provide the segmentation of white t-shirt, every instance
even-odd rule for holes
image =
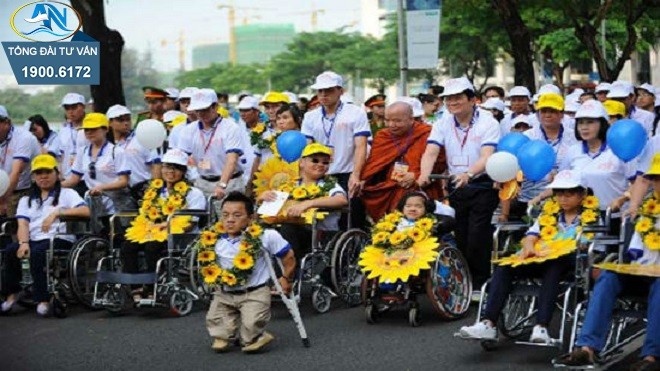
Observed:
[[[57,132],[51,131],[50,135],[41,142],[40,143],[42,149],[42,153],[47,153],[59,158],[61,153],[60,152],[59,141]]]
[[[42,232],[42,226],[45,219],[58,208],[65,209],[71,209],[86,205],[84,201],[75,190],[66,188],[62,188],[58,199],[58,206],[53,206],[54,197],[52,191],[40,206],[37,199],[32,199],[31,205],[28,207],[29,196],[25,196],[21,198],[18,205],[16,217],[19,219],[26,219],[29,223],[29,235],[30,240],[37,241],[49,239],[57,233],[60,234],[66,232],[66,224],[56,219],[47,232]],[[72,242],[75,241],[75,236],[68,235],[58,237]]]
[[[227,235],[222,235],[216,243],[215,250],[219,266],[224,269],[229,269],[233,267],[233,260],[239,251],[239,245],[242,239],[241,237],[235,238],[231,238]],[[284,257],[290,249],[290,245],[277,231],[270,229],[265,229],[261,237],[263,251],[269,255],[274,255],[278,257]],[[254,264],[252,273],[245,286],[230,287],[224,286],[228,290],[243,290],[247,288],[265,284],[270,278],[269,270],[263,253],[260,253]],[[265,257],[270,259],[270,256]]]
[[[84,135],[84,131],[81,129],[74,128],[71,123],[65,123],[58,133],[58,137],[61,163],[61,172],[66,179],[70,174],[77,153],[79,152],[85,147],[90,144]]]
[[[197,121],[187,125],[182,132],[177,144],[178,148],[191,155],[197,167],[197,170],[200,176],[220,176],[224,168],[226,161],[226,155],[229,153],[237,153],[240,158],[236,165],[235,173],[243,170],[243,164],[241,160],[245,151],[243,137],[237,124],[231,118],[226,118],[218,117],[213,127],[208,130],[203,130],[203,125],[201,121]]]
[[[629,250],[642,250],[642,255],[639,259],[635,260],[635,264],[648,265],[660,265],[660,251],[654,250],[649,249],[644,243],[641,236],[638,232],[635,232],[630,242]],[[660,218],[656,219],[655,228],[657,231],[660,227]]]
[[[274,155],[271,148],[267,148],[261,149],[256,144],[252,146],[254,155],[255,156],[260,158],[260,164],[264,164],[267,160],[273,157]],[[277,135],[274,130],[268,127],[260,136],[265,140],[269,140]]]
[[[178,148],[179,139],[183,130],[188,126],[189,126],[190,122],[186,121],[186,122],[180,124],[172,128],[169,134],[168,139],[168,149],[173,149]]]
[[[498,123],[490,113],[482,110],[475,110],[475,114],[468,128],[462,128],[455,118],[453,114],[445,113],[439,121],[435,123],[427,140],[427,145],[445,146],[448,165],[448,170],[450,174],[460,174],[466,172],[480,157],[481,148],[484,146],[491,146],[496,147],[500,137],[500,131]]]
[[[307,112],[304,117],[302,124],[301,131],[307,138],[319,143],[323,144],[333,149],[333,161],[329,166],[328,174],[332,174],[351,173],[354,168],[355,138],[362,136],[369,138],[371,131],[366,113],[362,108],[352,104],[339,103],[334,119],[325,117],[325,110],[323,107]]]
[[[195,187],[191,187],[186,195],[186,209],[195,210],[202,210],[206,209],[207,201],[202,191]],[[161,191],[159,196],[165,199],[170,196],[167,187],[162,187]]]
[[[642,152],[637,159],[637,166],[636,170],[638,175],[642,175],[646,173],[649,169],[651,165],[653,157],[656,153],[660,152],[660,134],[657,134],[648,140]],[[635,160],[630,161],[634,162]]]
[[[642,124],[647,133],[649,137],[652,135],[653,127],[653,123],[655,118],[654,114],[650,112],[633,106],[630,113],[629,118],[637,121]]]
[[[131,172],[129,182],[129,186],[133,186],[137,184],[151,179],[151,165],[160,163],[161,159],[158,153],[155,149],[149,150],[142,146],[135,137],[135,131],[132,131],[124,141],[117,143],[117,147],[123,149],[127,165]]]
[[[339,221],[341,214],[340,212],[331,212],[323,219],[318,221],[316,226],[317,230],[330,231],[339,231]],[[328,197],[332,197],[336,195],[341,194],[347,197],[346,191],[336,182],[335,185],[328,193]],[[323,178],[316,182],[319,187],[323,186],[325,183]],[[298,185],[300,185],[302,181],[298,181]]]
[[[584,185],[592,189],[595,196],[599,199],[600,209],[605,210],[611,203],[614,200],[625,192],[629,184],[628,179],[634,176],[635,170],[635,165],[633,161],[626,164],[616,156],[608,146],[604,145],[597,154],[590,154],[586,143],[581,141],[570,147],[567,154],[560,165],[560,170],[569,169],[580,173]]]
[[[31,183],[30,173],[31,173],[30,164],[32,159],[41,153],[41,148],[35,136],[23,129],[12,125],[5,141],[0,144],[0,167],[10,176],[14,160],[24,161],[27,164],[21,173],[15,190],[23,190],[29,188]]]

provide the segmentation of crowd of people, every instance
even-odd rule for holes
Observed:
[[[491,278],[491,256],[493,223],[523,219],[528,207],[555,196],[561,204],[561,230],[579,224],[582,200],[590,194],[598,198],[601,219],[609,207],[612,212],[611,234],[618,234],[622,216],[636,216],[649,192],[657,186],[660,144],[657,132],[660,98],[651,84],[634,85],[626,81],[598,84],[593,91],[576,88],[566,95],[556,85],[543,85],[534,96],[527,87],[487,87],[481,95],[467,78],[452,78],[417,96],[391,99],[382,94],[373,95],[361,107],[344,90],[344,79],[330,70],[318,75],[310,88],[316,94],[308,100],[289,92],[271,91],[260,97],[247,93],[239,94],[236,107],[228,105],[228,96],[207,88],[143,88],[147,112],[134,113],[124,105],[114,105],[105,112],[90,112],[82,94],[66,93],[61,103],[66,122],[56,133],[38,112],[19,125],[24,118],[10,116],[12,107],[0,106],[0,165],[9,177],[8,191],[0,198],[0,216],[18,219],[18,243],[5,248],[10,279],[4,281],[2,311],[9,312],[16,301],[20,273],[18,259],[30,256],[39,315],[46,314],[48,303],[43,282],[44,241],[64,228],[58,219],[63,216],[88,216],[91,208],[103,220],[121,210],[138,209],[147,215],[158,199],[175,209],[204,209],[209,196],[223,200],[221,215],[226,233],[220,234],[215,250],[221,268],[231,272],[233,257],[245,250],[240,243],[254,213],[254,204],[276,199],[274,192],[254,193],[254,177],[270,158],[277,157],[276,138],[288,131],[300,131],[308,141],[299,161],[300,180],[293,186],[318,186],[319,197],[305,199],[289,210],[294,217],[312,208],[350,208],[350,226],[365,229],[391,211],[413,190],[437,201],[448,195],[448,203],[455,211],[455,242],[467,260],[475,289]],[[216,351],[231,347],[238,326],[245,352],[258,351],[274,338],[264,330],[269,317],[270,292],[263,287],[268,279],[264,264],[257,264],[252,278],[236,283],[222,274],[221,287],[206,318]],[[521,179],[520,192],[511,200],[499,200],[498,185],[486,172],[486,165],[502,137],[514,132],[549,143],[557,156],[553,170],[540,180]],[[262,247],[290,263],[283,272],[282,287],[291,288],[294,259],[309,250],[310,229],[296,226],[258,232]],[[511,279],[521,273],[512,268],[495,269],[484,321],[461,330],[466,336],[492,339]],[[644,151],[630,162],[619,159],[607,143],[607,130],[619,120],[636,120],[648,134]],[[571,265],[567,258],[546,265],[543,297],[531,342],[545,342],[559,278]],[[126,271],[138,272],[136,250],[144,249],[150,269],[166,245],[155,237],[146,243],[123,240],[122,257]],[[169,134],[161,148],[148,149],[136,139],[135,126],[147,118],[161,121]],[[647,343],[642,354],[646,363],[655,365],[660,353],[658,310],[648,321]],[[566,362],[592,361],[601,344],[586,335],[580,337],[578,353],[570,355]],[[608,274],[600,277],[595,290],[622,291],[622,282]],[[531,255],[540,233],[538,224],[530,229],[522,244],[525,254]],[[341,228],[338,216],[324,220],[321,227],[335,231]],[[652,307],[657,309],[659,279],[653,279]],[[136,299],[150,296],[148,288],[136,288],[133,293]],[[431,181],[431,174],[451,175],[451,181]],[[656,251],[645,238],[637,243]],[[233,317],[237,310],[242,314],[240,326]]]

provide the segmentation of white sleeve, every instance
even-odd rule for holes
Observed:
[[[224,144],[226,153],[236,153],[240,156],[244,155],[245,149],[243,146],[243,141],[241,136],[237,125],[231,121],[231,124],[227,126],[225,133],[226,133],[224,140],[225,140]]]
[[[74,162],[71,168],[71,172],[72,172],[82,177],[85,173],[85,169],[83,169],[83,157],[86,152],[84,148],[83,150],[76,154]]]
[[[202,210],[206,209],[206,203],[207,205],[206,199],[202,191],[194,187],[192,187],[188,193],[186,197],[186,209],[195,210]]]
[[[197,122],[192,122],[194,123],[189,124],[186,128],[181,130],[176,137],[176,148],[180,149],[180,150],[189,154],[193,154],[192,141],[193,138],[192,133],[192,129],[187,128],[197,128]]]
[[[30,211],[28,205],[29,196],[23,196],[19,201],[16,212],[16,217],[19,219],[25,219],[29,221],[30,219]]]
[[[432,143],[440,147],[444,146],[445,144],[444,132],[442,130],[442,126],[444,119],[436,122],[432,125],[432,129],[427,140],[427,145]]]
[[[284,239],[278,232],[272,229],[265,229],[263,234],[261,238],[263,244],[263,248],[270,254],[279,257],[283,257],[291,248],[289,242]]]
[[[365,110],[360,109],[353,129],[353,133],[354,137],[363,136],[367,137],[367,138],[371,137],[371,130]]]
[[[537,218],[534,223],[528,230],[526,233],[526,235],[532,235],[539,236],[540,234],[540,226]]]
[[[16,145],[14,149],[13,157],[14,161],[15,159],[22,160],[29,163],[31,159],[35,156],[35,149],[38,149],[40,147],[38,142],[34,136],[30,134],[26,134],[16,138]]]
[[[304,115],[303,121],[301,127],[301,133],[307,137],[309,139],[314,140],[313,125],[312,118],[311,120],[312,112],[309,112]]]
[[[347,194],[345,190],[337,183],[336,183],[334,187],[329,191],[329,197],[332,197],[336,195],[341,194],[345,196],[347,196]]]
[[[115,167],[117,175],[126,175],[130,176],[131,172],[129,165],[124,152],[122,148],[118,147],[114,147],[114,160],[113,160]]]
[[[499,126],[497,122],[494,118],[488,118],[484,124],[483,134],[481,136],[481,146],[496,146],[499,141],[500,137],[500,131]]]
[[[85,201],[83,199],[75,190],[67,188],[62,188],[61,190],[59,204],[62,207],[68,209],[75,208],[80,206],[85,205]]]

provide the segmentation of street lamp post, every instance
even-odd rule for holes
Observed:
[[[408,70],[407,49],[406,39],[405,24],[405,15],[404,0],[398,0],[397,8],[398,22],[398,39],[399,55],[400,73],[401,95],[406,97],[407,93],[407,74]]]

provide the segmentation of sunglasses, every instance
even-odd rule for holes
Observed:
[[[97,175],[96,170],[95,162],[90,162],[89,166],[88,167],[89,175],[90,179],[95,180]]]
[[[41,175],[48,175],[53,173],[55,171],[51,169],[40,169],[33,172],[33,173],[38,176]]]
[[[317,164],[321,163],[323,165],[327,166],[331,163],[330,162],[329,160],[322,160],[318,158],[311,158],[309,159],[312,163]]]

